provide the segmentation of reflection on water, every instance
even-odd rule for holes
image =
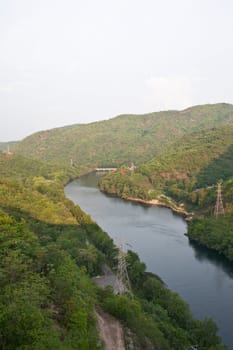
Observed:
[[[233,264],[230,262],[223,256],[217,254],[213,251],[200,245],[194,241],[189,240],[189,244],[194,250],[195,254],[195,258],[201,263],[210,262],[221,270],[225,272],[229,277],[233,278]]]
[[[142,261],[146,263],[148,271],[158,274],[169,287],[183,296],[190,306],[195,316],[199,318],[212,317],[219,326],[220,334],[229,347],[233,350],[233,337],[231,329],[233,322],[233,266],[223,258],[189,240],[185,234],[187,227],[184,220],[166,208],[152,207],[129,202],[117,198],[106,196],[97,189],[98,177],[93,174],[89,175],[71,183],[65,189],[66,196],[78,204],[88,214],[114,239],[122,239],[128,247],[138,253]]]

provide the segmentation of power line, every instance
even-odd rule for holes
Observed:
[[[217,198],[214,211],[215,218],[217,219],[219,215],[224,215],[224,209],[222,197],[222,180],[219,180],[218,184],[217,185]]]
[[[133,296],[131,288],[130,280],[128,275],[126,259],[126,254],[123,249],[123,244],[121,243],[122,244],[118,244],[119,251],[118,256],[118,263],[117,274],[116,285],[118,293],[118,294],[122,295],[124,294],[128,294],[131,296]]]

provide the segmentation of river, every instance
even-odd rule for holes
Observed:
[[[99,191],[97,185],[99,177],[94,174],[90,174],[68,184],[65,188],[66,196],[81,207],[93,220],[117,242],[121,241],[125,242],[125,247],[138,253],[142,261],[146,263],[147,270],[156,273],[162,278],[169,288],[179,293],[188,303],[194,315],[198,318],[211,317],[218,324],[219,334],[230,349],[233,349],[233,265],[208,250],[189,242],[188,238],[184,235],[187,231],[187,224],[182,218],[174,214],[169,209],[157,207],[151,207],[121,200],[121,199],[107,196]]]

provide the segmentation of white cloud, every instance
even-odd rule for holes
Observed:
[[[191,106],[193,103],[193,84],[192,80],[188,78],[178,77],[152,77],[147,79],[145,83],[145,89],[144,104],[146,110],[154,111],[159,110],[178,109],[182,109]]]

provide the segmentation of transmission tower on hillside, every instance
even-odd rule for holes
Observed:
[[[126,254],[123,249],[123,244],[119,244],[118,246],[119,250],[118,257],[118,266],[117,270],[116,287],[118,294],[124,295],[122,294],[128,294],[131,296],[133,296],[131,289],[131,287],[127,269],[127,265],[125,257],[126,257]]]
[[[224,209],[222,197],[222,180],[219,180],[218,184],[217,185],[217,198],[215,206],[214,213],[215,217],[218,218],[218,216],[223,215],[224,215]]]

